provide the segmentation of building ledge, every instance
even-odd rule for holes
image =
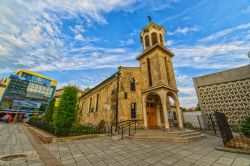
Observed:
[[[159,86],[150,87],[146,89],[142,90],[142,93],[144,93],[155,90],[162,88],[171,90],[176,92],[180,91],[177,89],[169,86],[163,85],[157,85]]]
[[[157,44],[156,44],[153,46],[152,46],[144,51],[144,52],[135,58],[138,60],[140,59],[151,52],[155,49],[158,48],[167,53],[168,54],[170,54],[173,58],[174,55],[175,54],[161,44],[159,43]]]

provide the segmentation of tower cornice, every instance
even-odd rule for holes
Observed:
[[[159,43],[143,51],[143,53],[142,53],[136,57],[137,60],[141,59],[141,58],[150,53],[154,50],[158,48],[167,53],[171,55],[172,58],[174,55],[174,53],[162,45],[162,44]]]

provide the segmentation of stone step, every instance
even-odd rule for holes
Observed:
[[[144,137],[155,135],[153,136],[158,136],[173,137],[181,137],[192,136],[196,136],[202,134],[199,132],[193,131],[191,132],[184,132],[180,133],[168,132],[144,132],[134,133],[134,135],[139,136],[146,136]]]
[[[121,140],[122,139],[122,135],[113,135],[112,138],[114,140]]]
[[[141,133],[146,134],[144,133],[155,134],[172,134],[179,135],[191,133],[197,132],[192,130],[177,131],[170,131],[156,130],[136,130],[138,131],[133,131],[133,133]]]
[[[186,143],[198,140],[205,138],[206,138],[206,135],[202,134],[199,135],[186,137],[172,137],[154,136],[156,135],[146,137],[140,136],[128,136],[128,138],[132,139],[141,140],[151,141],[150,140],[164,141],[178,143]]]

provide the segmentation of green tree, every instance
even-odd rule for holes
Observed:
[[[63,89],[63,93],[58,107],[55,111],[53,117],[53,125],[54,131],[56,135],[66,135],[69,133],[72,126],[75,121],[77,114],[77,105],[78,101],[77,96],[77,88],[73,86],[68,86]]]
[[[250,136],[250,116],[247,116],[243,122],[242,121],[241,128],[241,132],[245,134],[244,135],[248,136],[249,138]]]
[[[43,119],[44,122],[52,122],[52,119],[55,108],[55,96],[50,102],[45,112]]]

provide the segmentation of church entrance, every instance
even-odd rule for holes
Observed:
[[[146,102],[146,110],[147,118],[148,128],[151,129],[161,127],[157,125],[157,118],[158,118],[160,117],[156,117],[159,116],[159,113],[157,113],[157,111],[159,112],[159,110],[156,109],[159,108],[160,100],[159,96],[157,95],[152,95],[152,94],[148,96]],[[157,106],[158,104],[158,107]]]
[[[156,128],[157,126],[157,121],[156,117],[157,119],[156,113],[157,109],[156,111],[156,105],[155,103],[147,102],[147,109],[146,107],[147,112],[147,116],[148,128]]]

